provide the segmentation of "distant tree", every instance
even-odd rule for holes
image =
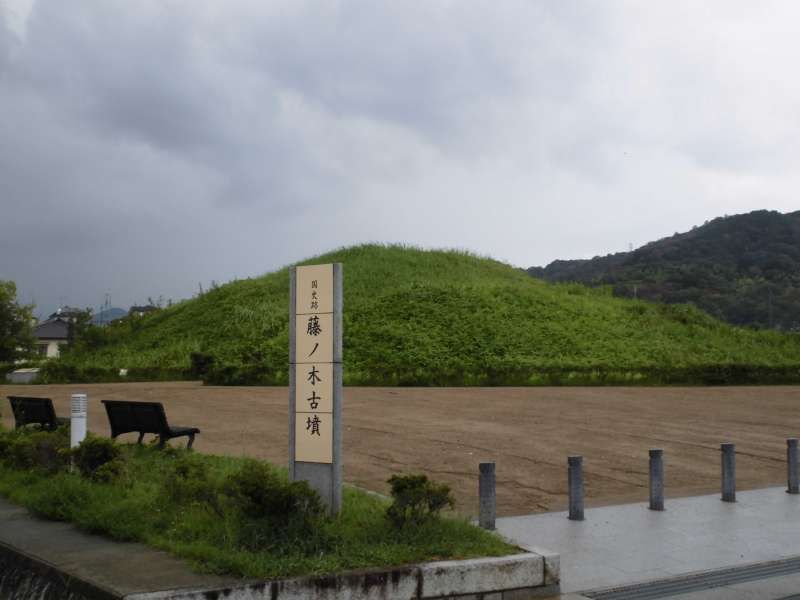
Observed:
[[[612,285],[615,295],[671,303],[692,303],[716,317],[737,325],[791,330],[800,312],[800,211],[786,214],[764,210],[713,219],[685,234],[679,234],[649,243],[632,252],[596,257],[590,260],[554,261],[545,268],[532,268],[527,271],[532,275],[552,282],[578,282],[593,286]]]
[[[0,362],[10,362],[20,358],[24,358],[32,354],[34,347],[32,306],[18,304],[16,297],[16,284],[11,281],[0,280]]]
[[[92,310],[88,308],[74,313],[70,319],[67,335],[68,347],[70,351],[75,349],[87,347],[92,348],[99,346],[101,342],[99,338],[103,338],[101,328],[92,325]]]

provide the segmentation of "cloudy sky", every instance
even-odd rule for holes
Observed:
[[[61,302],[79,306],[100,305],[106,292],[122,308],[158,296],[177,299],[191,296],[200,283],[256,275],[336,247],[370,241],[465,248],[524,267],[624,250],[720,216],[758,209],[797,210],[800,173],[799,3],[794,2],[566,1],[254,1],[0,0],[0,279],[16,280],[21,301],[35,301],[44,314]]]

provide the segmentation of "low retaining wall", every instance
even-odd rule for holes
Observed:
[[[426,563],[390,569],[357,571],[334,575],[247,583],[215,589],[175,589],[123,595],[79,578],[5,545],[0,545],[0,598],[12,600],[57,600],[295,600],[379,600],[402,599],[431,600],[441,598],[464,600],[523,600],[557,594],[559,587],[559,559],[557,555],[526,553],[503,557]]]
[[[117,600],[117,596],[91,583],[75,577],[37,558],[29,556],[13,548],[0,543],[0,599],[5,600],[29,599],[44,600]]]
[[[431,600],[445,598],[464,600],[523,600],[557,594],[559,587],[559,556],[525,553],[503,557],[426,563],[385,570],[370,570],[349,572],[338,575],[299,578],[247,584],[219,589],[179,590],[130,595],[124,600],[258,600],[268,598],[272,600],[372,600],[405,599]]]

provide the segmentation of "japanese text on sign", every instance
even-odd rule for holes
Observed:
[[[295,341],[295,354],[293,358],[295,373],[295,461],[331,463],[333,443],[333,300],[333,265],[315,265],[296,268]]]

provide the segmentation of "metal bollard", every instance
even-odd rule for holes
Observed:
[[[735,444],[731,443],[722,443],[721,450],[722,490],[722,501],[727,502],[736,502],[735,479]]]
[[[568,477],[569,499],[569,519],[580,521],[584,520],[584,488],[583,481],[582,456],[570,456],[568,459]]]
[[[479,524],[483,529],[495,530],[496,510],[496,487],[495,462],[485,462],[479,464]]]
[[[800,489],[798,485],[798,438],[789,438],[787,441],[787,469],[788,473],[787,482],[787,493],[794,494],[800,493]]]
[[[664,511],[664,474],[663,449],[649,449],[649,483],[650,495],[649,506],[650,510],[659,511]]]
[[[70,444],[71,448],[76,448],[86,438],[87,428],[87,394],[71,394],[71,416],[70,425],[71,437]]]

